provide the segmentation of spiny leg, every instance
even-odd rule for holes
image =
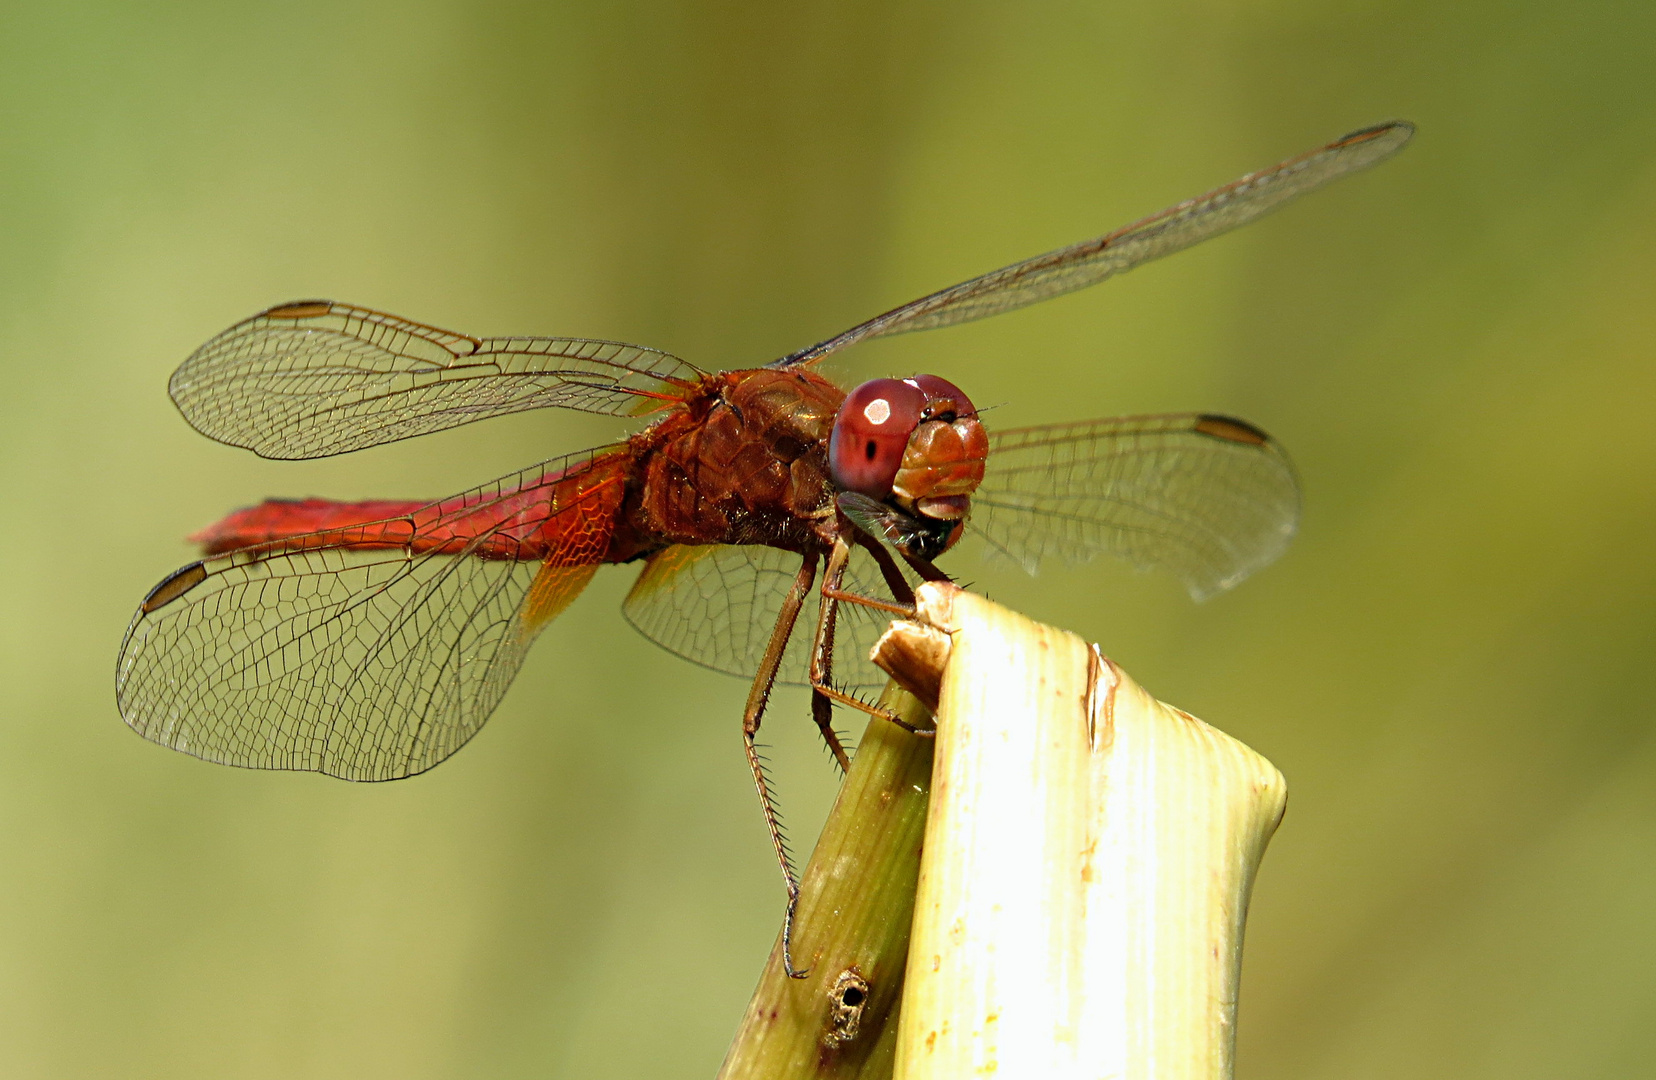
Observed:
[[[918,727],[909,723],[893,712],[874,704],[869,703],[825,684],[812,683],[813,692],[819,693],[831,701],[855,709],[868,715],[888,721],[909,732],[924,737],[930,737],[936,733],[930,728]]]
[[[946,573],[938,568],[931,561],[903,552],[903,558],[926,582],[952,582],[952,578]]]
[[[823,594],[837,600],[893,613],[900,617],[912,619],[916,614],[914,593],[885,546],[865,534],[858,533],[855,541],[873,555],[896,602],[883,600],[842,590],[837,580],[832,580],[825,574],[822,589]],[[925,582],[953,582],[952,578],[928,560],[903,552],[903,558]]]
[[[832,601],[836,614],[838,602],[850,603],[889,613],[900,619],[913,619],[916,614],[912,590],[884,546],[860,533],[854,540],[874,556],[897,603],[844,590],[840,586],[843,575],[843,564],[838,575],[833,572],[834,558],[843,550],[847,559],[850,550],[843,538],[837,541],[821,586],[825,606]],[[869,703],[833,687],[828,676],[831,669],[818,659],[831,660],[831,656],[823,657],[819,646],[813,649],[810,676],[814,702],[818,696],[890,722],[912,733],[925,737],[933,735],[933,729],[915,727],[891,711]],[[927,561],[921,574],[928,580],[949,580]],[[904,555],[908,562],[917,563],[915,559]]]
[[[828,593],[829,585],[837,586],[843,578],[850,550],[842,541],[835,544],[824,571],[823,584],[824,590],[819,609],[819,620],[813,641],[810,662],[810,679],[812,686],[812,714],[822,736],[843,772],[849,772],[849,760],[838,734],[832,726],[832,699],[817,688],[830,682],[838,603]]]
[[[868,703],[831,686],[832,634],[838,603],[842,601],[859,604],[890,612],[906,619],[914,615],[913,605],[903,606],[844,591],[840,588],[850,551],[845,539],[836,539],[825,570],[822,585],[822,614],[811,653],[809,679],[813,693],[813,712],[819,700],[829,703],[837,702],[875,717],[887,720],[911,732],[929,734],[928,729],[915,728],[892,711]],[[829,730],[819,718],[818,725],[824,727],[825,737]]]
[[[772,843],[784,876],[788,897],[782,944],[782,959],[785,972],[790,978],[804,978],[808,971],[794,969],[791,958],[791,930],[799,895],[799,887],[772,793],[756,743],[756,736],[788,642],[800,611],[814,581],[818,556],[813,552],[804,556],[801,568],[783,602],[749,695],[742,722],[745,753],[754,779]]]
[[[890,613],[904,619],[913,619],[916,613],[914,592],[886,546],[859,530],[854,537],[856,543],[870,553],[880,570],[894,601],[888,601],[842,590],[838,580],[832,580],[825,574],[822,589],[823,595],[837,601],[847,602]],[[949,580],[930,563],[925,563],[926,571],[917,570],[925,580]],[[918,564],[915,559],[905,555],[907,561]]]
[[[872,556],[880,570],[893,599],[899,604],[906,605],[908,612],[913,613],[915,599],[913,590],[897,565],[890,552],[883,544],[858,529],[854,540]]]

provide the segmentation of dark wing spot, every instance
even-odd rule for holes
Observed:
[[[167,577],[151,590],[142,603],[141,608],[145,614],[151,613],[184,595],[209,577],[202,563],[198,561],[182,568]]]
[[[875,459],[877,452],[877,445],[875,441],[871,440],[865,444],[865,456],[867,460],[872,461]]]
[[[1235,418],[1217,415],[1203,415],[1198,418],[1193,430],[1217,439],[1242,444],[1262,446],[1269,442],[1269,436],[1258,428],[1244,421]]]
[[[263,317],[277,319],[305,319],[328,314],[333,306],[331,302],[323,301],[302,301],[274,307],[263,313]]]

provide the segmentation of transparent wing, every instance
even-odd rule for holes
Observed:
[[[986,477],[972,500],[971,527],[994,549],[1034,572],[1043,559],[1056,556],[1079,563],[1106,552],[1142,568],[1166,568],[1177,574],[1198,600],[1229,587],[1280,556],[1297,528],[1300,500],[1295,472],[1279,445],[1257,429],[1236,419],[1204,414],[1119,418],[991,433]]]
[[[502,697],[535,636],[587,584],[604,552],[623,485],[609,480],[613,453],[594,452],[518,474],[401,518],[298,536],[191,563],[162,582],[145,599],[129,628],[117,664],[117,700],[124,720],[145,738],[204,759],[246,767],[316,771],[352,780],[387,780],[422,772],[449,756],[477,732]]]
[[[679,399],[696,386],[703,374],[681,359],[660,351],[616,342],[567,338],[523,337],[480,339],[423,325],[372,310],[326,301],[305,301],[278,306],[231,327],[202,346],[181,365],[170,381],[170,395],[190,424],[208,437],[276,459],[313,458],[338,454],[506,414],[552,406],[613,415],[644,415]]]
[[[1134,267],[1251,222],[1303,194],[1389,158],[1408,142],[1415,128],[1406,122],[1394,122],[1354,132],[1328,145],[1240,179],[1103,236],[1027,259],[921,298],[887,312],[816,345],[776,361],[778,366],[808,363],[864,339],[967,322],[1025,306],[1101,282]]]
[[[800,568],[801,555],[761,545],[673,546],[651,557],[622,606],[627,620],[646,637],[676,655],[721,672],[751,678],[759,667],[783,600]],[[868,660],[869,651],[892,617],[861,605],[842,603],[838,608],[833,675],[835,684],[849,687],[884,686],[887,677]],[[817,620],[816,589],[801,612],[778,674],[779,683],[808,684],[809,653]],[[845,590],[886,600],[891,596],[873,559],[858,548],[847,565]]]

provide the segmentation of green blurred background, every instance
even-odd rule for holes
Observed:
[[[1100,565],[1028,579],[968,555],[953,565],[1006,602],[1095,639],[1154,692],[1231,731],[1271,757],[1291,779],[1291,809],[1259,879],[1248,941],[1237,1070],[1244,1080],[1645,1076],[1656,1053],[1656,560],[1656,255],[1656,7],[1642,3],[1096,3],[134,4],[69,2],[0,9],[0,823],[0,1075],[7,1077],[711,1077],[774,935],[783,900],[737,743],[743,685],[673,659],[627,629],[616,608],[631,572],[611,569],[545,637],[489,728],[451,763],[412,782],[373,786],[215,767],[151,746],[123,728],[112,704],[113,655],[134,605],[188,554],[183,535],[262,496],[436,497],[617,433],[614,420],[550,414],[513,418],[325,462],[268,463],[192,434],[164,395],[171,368],[212,333],[278,300],[329,295],[480,334],[542,332],[638,340],[713,367],[759,363],[929,289],[1113,226],[1362,125],[1400,115],[1421,129],[1402,157],[1246,230],[1092,291],[983,323],[870,345],[829,366],[844,381],[930,369],[962,383],[1003,425],[1192,407],[1247,416],[1284,440],[1305,478],[1305,527],[1287,558],[1228,596],[1194,607],[1173,581]],[[795,692],[770,715],[786,807],[804,843],[827,808],[834,780]]]

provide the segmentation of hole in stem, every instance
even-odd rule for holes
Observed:
[[[853,1041],[858,1035],[862,1017],[869,995],[869,983],[853,965],[841,972],[834,982],[829,994],[830,1010],[822,1041],[825,1047],[836,1048]]]

